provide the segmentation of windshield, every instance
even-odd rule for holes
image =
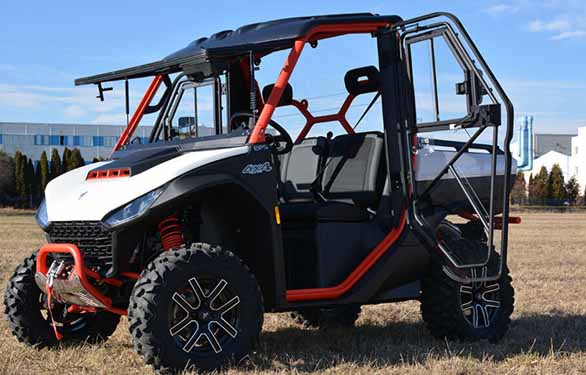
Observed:
[[[210,78],[200,82],[196,82],[187,78],[183,78],[178,81],[163,115],[163,120],[156,134],[154,141],[180,140],[225,134],[227,130],[226,110],[227,106],[226,90],[222,78]]]

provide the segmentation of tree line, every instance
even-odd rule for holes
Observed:
[[[534,176],[531,174],[527,183],[523,172],[518,172],[516,178],[515,183],[511,192],[511,203],[522,205],[555,206],[569,205],[573,206],[578,205],[586,205],[586,188],[580,197],[581,188],[573,175],[566,183],[565,181],[562,170],[558,164],[554,164],[549,172],[545,166],[542,166],[538,174]]]
[[[32,160],[18,150],[13,157],[0,150],[0,206],[12,206],[22,208],[35,208],[42,200],[45,188],[49,181],[66,172],[84,165],[85,161],[77,148],[71,150],[65,147],[61,156],[57,149],[52,149],[50,163],[45,151],[42,152],[40,159],[35,166]],[[581,188],[574,176],[565,182],[562,169],[555,163],[549,173],[546,167],[542,167],[537,175],[530,175],[528,184],[523,172],[518,172],[511,193],[511,203],[522,205],[551,205],[555,206],[564,205],[586,205],[586,188],[580,197]],[[101,159],[94,158],[92,162],[96,162]]]
[[[13,157],[0,150],[0,206],[13,206],[19,208],[36,208],[43,198],[46,185],[53,179],[64,173],[81,166],[85,165],[85,161],[82,156],[80,150],[76,148],[72,149],[65,148],[60,156],[58,149],[52,149],[50,162],[45,151],[43,151],[38,162],[34,164],[32,159],[18,150]],[[94,158],[94,162],[99,160]]]

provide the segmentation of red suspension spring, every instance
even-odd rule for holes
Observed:
[[[173,214],[168,217],[160,222],[158,226],[160,234],[162,245],[165,251],[180,247],[183,243],[180,221],[177,214]]]

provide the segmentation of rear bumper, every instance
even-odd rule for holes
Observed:
[[[47,264],[47,257],[52,253],[66,253],[71,255],[73,259],[73,265],[67,276],[58,275],[53,278],[52,288],[54,297],[59,302],[85,307],[104,309],[120,315],[126,315],[126,310],[114,307],[110,298],[105,295],[90,282],[90,278],[96,281],[119,287],[122,283],[120,280],[103,278],[97,273],[85,267],[84,261],[81,253],[78,247],[72,244],[47,244],[40,249],[37,256],[35,280],[40,289],[45,293],[47,289],[49,267]]]

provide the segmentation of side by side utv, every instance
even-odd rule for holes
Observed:
[[[461,340],[499,340],[506,333],[515,301],[507,264],[507,244],[509,219],[509,195],[516,167],[509,150],[513,129],[513,106],[458,18],[448,13],[436,13],[409,20],[366,13],[292,18],[254,24],[196,40],[184,48],[157,62],[76,80],[76,85],[96,84],[102,99],[108,82],[152,77],[152,81],[108,160],[77,168],[49,182],[36,217],[49,242],[22,262],[10,280],[5,295],[6,315],[14,335],[27,345],[55,347],[62,341],[96,341],[112,335],[122,315],[127,315],[134,347],[157,371],[214,370],[238,363],[253,351],[260,335],[264,312],[290,312],[298,322],[312,327],[352,326],[364,305],[420,299],[423,319],[434,337]],[[378,65],[353,67],[343,76],[347,97],[339,112],[324,116],[310,112],[307,100],[295,98],[290,79],[305,48],[319,48],[319,41],[350,34],[367,34],[376,45]],[[465,98],[467,113],[460,118],[419,121],[413,86],[413,45],[442,39],[448,46],[464,77],[453,89]],[[214,101],[212,135],[202,135],[196,116],[179,118],[182,97],[203,87],[212,90]],[[362,131],[345,116],[354,98],[366,94],[373,98],[366,111],[380,99],[382,131]],[[290,51],[275,82],[261,89],[256,76],[264,57],[279,51]],[[295,140],[273,116],[277,107],[294,107],[307,121]],[[131,138],[144,114],[156,114],[152,134],[145,144]],[[344,134],[308,137],[310,129],[324,122],[340,123]],[[429,132],[450,134],[463,129],[470,135],[466,142],[424,136]]]

